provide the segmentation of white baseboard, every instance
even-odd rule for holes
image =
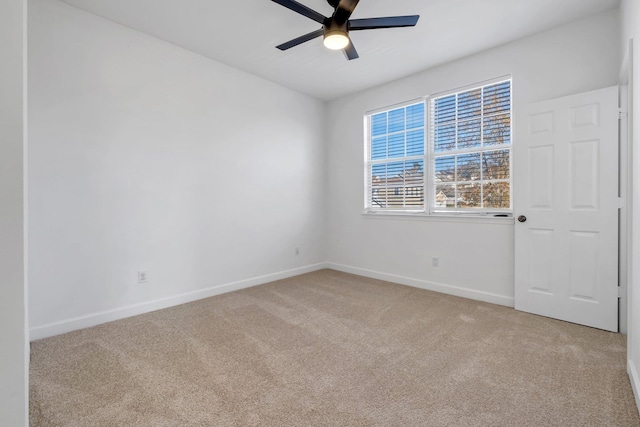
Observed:
[[[627,370],[630,380],[634,394],[638,411],[640,411],[640,377],[638,376],[638,372],[632,359],[628,359]]]
[[[202,299],[283,279],[329,267],[325,262],[306,266],[242,280],[160,299],[91,314],[34,327],[30,329],[29,337],[31,341],[45,338],[69,332],[94,326],[108,322],[126,318]]]
[[[385,273],[361,268],[338,264],[329,262],[327,266],[332,269],[362,276],[401,284],[442,293],[481,301],[510,307],[514,307],[514,298],[507,296],[439,283],[392,274]]]
[[[29,337],[31,341],[45,338],[118,320],[222,294],[267,283],[326,268],[415,287],[510,307],[514,307],[514,299],[511,297],[465,288],[422,280],[329,262],[316,264],[256,277],[160,299],[64,320],[30,328]]]

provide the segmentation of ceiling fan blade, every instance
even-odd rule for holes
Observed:
[[[358,53],[353,44],[351,40],[350,40],[349,44],[345,49],[344,47],[343,51],[348,60],[351,60],[359,58],[359,57]]]
[[[348,21],[359,1],[360,0],[340,0],[340,1],[333,15],[333,19],[340,25]]]
[[[279,49],[283,51],[289,49],[305,42],[321,36],[323,35],[324,30],[320,29],[291,40],[287,42],[277,46],[275,46]]]
[[[326,17],[315,11],[293,0],[271,0],[287,8],[311,19],[321,24],[324,24]]]
[[[407,27],[416,26],[420,15],[411,15],[409,16],[402,16],[386,17],[349,20],[349,30],[362,30],[386,28]]]

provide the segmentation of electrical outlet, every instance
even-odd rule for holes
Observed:
[[[138,271],[138,283],[147,283],[148,281],[148,275],[147,271]]]
[[[435,267],[439,267],[439,259],[440,258],[434,257],[432,259],[432,266]]]

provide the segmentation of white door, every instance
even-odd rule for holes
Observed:
[[[610,331],[618,330],[618,88],[612,87],[531,104],[525,115],[518,116],[528,122],[520,129],[527,129],[514,146],[515,235],[515,309]]]

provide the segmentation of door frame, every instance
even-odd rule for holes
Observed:
[[[630,243],[629,235],[631,226],[630,219],[630,211],[631,207],[630,198],[630,189],[631,183],[629,179],[632,170],[631,165],[632,160],[631,156],[632,150],[629,134],[629,95],[628,75],[624,81],[622,73],[619,85],[619,129],[618,133],[619,143],[619,177],[618,196],[620,200],[619,221],[618,275],[619,279],[619,332],[627,335],[628,322],[627,305],[629,286],[630,267],[629,248]]]
[[[628,358],[631,358],[632,346],[632,334],[627,334],[632,327],[628,303],[631,299],[632,288],[628,285],[632,282],[632,269],[633,242],[632,238],[633,196],[633,112],[633,40],[629,40],[628,47],[624,54],[619,76],[619,104],[621,111],[619,125],[619,142],[620,156],[619,175],[619,195],[621,202],[619,229],[619,280],[620,292],[619,307],[620,317],[619,324],[621,333],[628,335],[627,348]]]

